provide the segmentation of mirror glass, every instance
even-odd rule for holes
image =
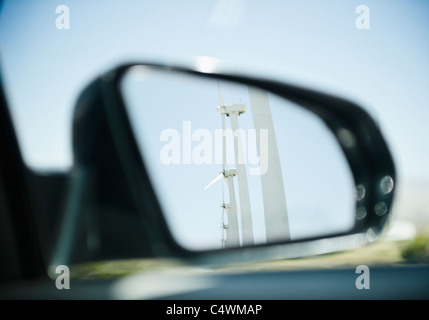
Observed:
[[[344,155],[334,135],[316,115],[301,107],[274,94],[246,85],[194,75],[155,69],[143,66],[135,66],[128,70],[121,83],[121,89],[129,118],[142,157],[171,232],[180,245],[191,250],[218,249],[282,241],[290,241],[348,231],[355,225],[355,193],[353,177]]]

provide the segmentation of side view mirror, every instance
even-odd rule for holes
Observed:
[[[65,215],[54,264],[67,263],[73,252],[76,230],[95,210],[86,210],[89,202],[93,209],[99,201],[109,202],[109,197],[97,198],[97,189],[102,182],[96,177],[102,167],[108,168],[102,174],[120,176],[128,200],[141,219],[145,245],[150,255],[185,257],[203,260],[215,256],[218,261],[225,259],[283,258],[341,250],[376,240],[388,218],[394,194],[395,172],[393,160],[379,128],[364,109],[347,100],[281,82],[237,75],[152,64],[133,63],[121,66],[95,80],[82,94],[76,106],[73,129],[74,171],[72,178],[69,205]],[[107,144],[118,161],[110,163],[104,152]],[[85,230],[88,238],[101,242],[88,225]],[[120,180],[111,180],[113,185]]]

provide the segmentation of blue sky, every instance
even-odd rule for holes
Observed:
[[[221,116],[215,110],[219,104],[218,85],[217,81],[171,74],[149,72],[142,68],[135,68],[125,77],[122,87],[126,104],[137,140],[162,207],[167,215],[177,237],[185,245],[191,248],[220,247],[221,226],[222,180],[205,191],[205,186],[217,176],[222,169],[222,141],[218,142],[220,147],[216,149],[216,131],[222,128]],[[281,175],[284,181],[290,232],[292,239],[344,231],[352,227],[354,222],[354,188],[351,172],[336,140],[321,120],[311,113],[279,97],[269,95],[269,99],[279,153],[281,169],[276,175]],[[256,148],[256,142],[249,132],[253,129],[252,112],[247,86],[237,85],[221,81],[220,86],[223,102],[227,104],[246,103],[246,111],[238,117],[244,151],[255,239],[256,243],[265,243],[265,224],[260,175],[250,173],[252,168],[259,168],[252,158],[263,154],[251,149],[252,144]],[[227,142],[227,169],[238,167],[234,163],[234,148]],[[173,164],[159,158],[173,158],[175,153],[180,155]],[[230,203],[228,188],[224,185],[225,203]],[[235,177],[236,200],[238,205],[240,191]],[[211,153],[201,164],[195,155],[205,155]],[[195,134],[206,129],[207,135],[198,138]],[[161,149],[173,145],[166,157]],[[186,157],[185,146],[189,146],[189,162]],[[226,128],[231,128],[231,121],[226,117]],[[164,141],[159,138],[165,131],[174,133],[167,133]],[[270,170],[270,159],[266,159],[267,165],[266,170]],[[186,125],[189,129],[188,139],[186,132]],[[205,146],[197,153],[199,146]],[[218,152],[220,161],[216,161]],[[261,145],[268,141],[261,141]]]
[[[2,69],[24,159],[29,166],[42,170],[60,170],[71,166],[71,114],[78,94],[92,78],[119,63],[127,60],[156,61],[193,65],[197,56],[210,56],[224,61],[224,69],[275,78],[330,92],[356,101],[369,111],[378,121],[395,158],[399,178],[403,181],[428,181],[429,138],[429,33],[429,3],[425,1],[386,0],[370,1],[243,1],[239,0],[225,1],[76,1],[11,1],[5,0],[0,17],[0,53]],[[370,30],[359,30],[355,27],[356,7],[363,4],[370,8]],[[63,4],[70,8],[70,30],[56,29],[56,7]]]

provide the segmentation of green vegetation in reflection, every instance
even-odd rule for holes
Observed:
[[[182,265],[179,261],[164,259],[136,259],[132,260],[123,260],[101,261],[77,264],[70,267],[70,275],[72,279],[105,279],[122,277],[142,272],[150,272],[163,270],[181,266]]]
[[[401,254],[404,259],[408,261],[413,262],[429,261],[429,235],[419,235],[413,240],[404,245],[401,251]]]

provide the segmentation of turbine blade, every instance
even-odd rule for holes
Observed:
[[[218,176],[211,181],[204,189],[205,190],[206,190],[219,180],[223,177],[223,173],[221,172]]]

